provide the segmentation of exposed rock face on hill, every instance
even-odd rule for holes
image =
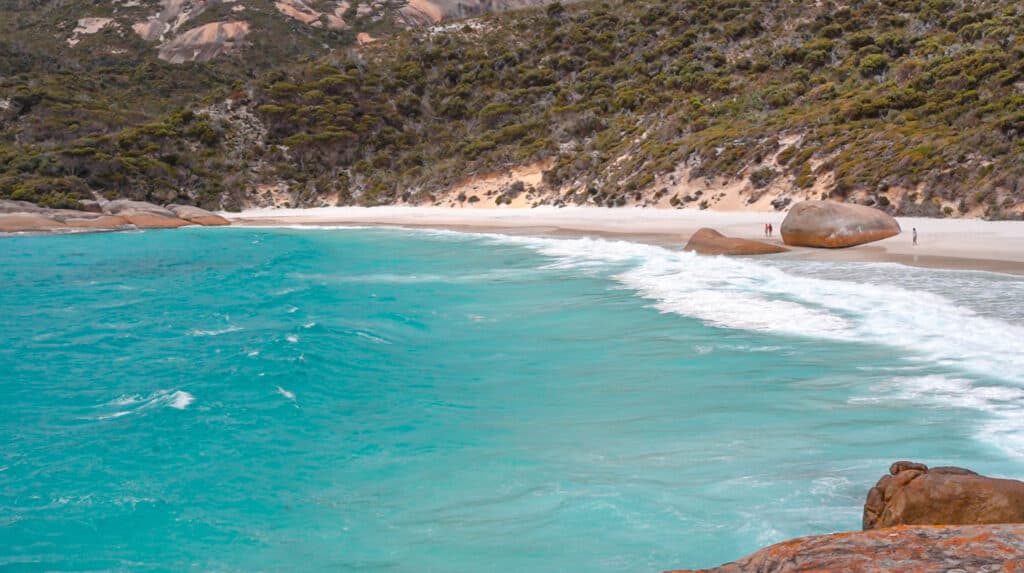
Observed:
[[[475,17],[488,13],[547,5],[555,0],[250,0],[246,2],[231,0],[138,0],[129,3],[109,0],[105,4],[100,2],[75,8],[76,26],[65,39],[66,44],[73,47],[79,44],[84,36],[95,34],[108,26],[123,30],[130,30],[144,41],[156,43],[159,57],[174,64],[196,61],[207,61],[244,46],[242,40],[250,33],[269,35],[281,33],[269,18],[277,18],[277,24],[298,23],[313,30],[358,32],[368,27],[373,28],[375,36],[381,27],[395,29],[428,27],[449,19]],[[215,20],[196,26],[196,21],[202,14],[207,21],[212,13]],[[262,38],[266,41],[288,43],[289,38]],[[261,25],[246,19],[247,14],[262,18]]]
[[[916,573],[926,571],[1024,571],[1024,525],[975,525],[971,526],[904,526],[881,530],[805,537],[780,543],[761,550],[741,560],[710,569],[699,570],[703,573],[792,573],[810,571],[831,571],[849,573],[863,573],[884,571],[888,573]]]
[[[692,235],[684,249],[685,250],[707,255],[754,255],[780,253],[788,251],[787,248],[758,241],[728,237],[713,229],[707,228],[702,228]]]
[[[899,224],[894,218],[879,210],[867,206],[841,203],[830,201],[811,201],[800,202],[791,209],[781,225],[781,234],[786,245],[831,248],[847,247],[883,239],[899,234],[901,230]]]
[[[939,524],[953,525],[960,524],[1024,523],[1024,481],[984,477],[964,468],[950,467],[927,468],[924,464],[897,462],[890,467],[890,475],[883,476],[869,492],[864,506],[863,525],[865,530],[876,529],[900,525]]]
[[[193,61],[207,61],[221,54],[237,49],[250,30],[250,24],[245,21],[231,21],[229,22],[215,22],[191,29],[160,45],[159,50],[159,57],[171,63],[181,63]]]

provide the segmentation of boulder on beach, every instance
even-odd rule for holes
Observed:
[[[1015,523],[1024,523],[1024,482],[983,476],[962,468],[952,467],[929,468],[923,464],[908,462],[895,462],[890,468],[890,475],[883,476],[868,494],[863,511],[863,529],[868,530],[903,525],[940,525]]]
[[[172,211],[150,203],[123,199],[106,202],[102,207],[105,214],[121,216],[129,222],[139,228],[145,229],[174,228],[192,224],[176,216]]]
[[[230,221],[209,211],[194,206],[171,204],[166,208],[180,218],[188,221],[194,224],[206,226],[221,226],[230,225]]]
[[[684,250],[706,255],[756,255],[786,252],[790,250],[780,246],[753,240],[728,237],[711,228],[701,228],[691,236]]]
[[[892,217],[880,210],[866,206],[826,201],[810,200],[801,202],[791,208],[781,226],[782,238],[787,245],[813,247],[836,248],[848,247],[891,237],[901,232],[898,222]]]
[[[700,573],[750,573],[820,571],[859,573],[885,571],[889,573],[906,573],[926,571],[1024,571],[1024,525],[1003,524],[999,525],[937,526],[901,526],[888,529],[805,537],[783,542],[763,549],[743,559],[714,568],[699,570]]]

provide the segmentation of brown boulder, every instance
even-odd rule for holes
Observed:
[[[179,218],[169,210],[150,203],[123,199],[106,202],[102,207],[105,214],[121,216],[130,223],[141,229],[174,228],[189,225],[189,222]]]
[[[194,206],[170,204],[167,208],[178,217],[194,224],[206,226],[221,226],[230,225],[230,221],[209,211]]]
[[[900,226],[894,218],[879,210],[871,207],[828,201],[811,200],[802,202],[792,207],[781,225],[781,234],[786,245],[833,248],[842,248],[879,240],[894,236],[901,232]]]
[[[1014,523],[1024,523],[1024,481],[986,477],[962,468],[944,467],[928,469],[925,465],[908,462],[896,462],[890,468],[890,475],[883,476],[869,492],[864,506],[863,525],[864,530],[884,528],[899,525],[935,524],[940,525]]]
[[[66,229],[65,225],[41,212],[16,212],[14,213],[0,213],[0,232],[6,233],[21,232],[42,232]]]
[[[68,228],[83,229],[96,229],[94,230],[108,229],[113,230],[118,229],[122,229],[130,225],[129,221],[123,217],[115,215],[101,215],[90,217],[81,217],[73,216],[64,218],[63,222]]]
[[[812,571],[827,572],[862,573],[884,571],[888,573],[915,573],[927,571],[1015,571],[1024,573],[1024,525],[1004,524],[998,525],[942,526],[903,526],[880,530],[804,537],[780,543],[761,550],[741,560],[710,569],[699,570],[700,573],[791,573]]]
[[[758,241],[728,237],[711,228],[701,228],[691,236],[684,250],[706,255],[750,255],[769,254],[786,252],[790,249]]]

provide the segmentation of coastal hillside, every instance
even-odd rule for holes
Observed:
[[[309,25],[275,11],[274,18],[311,35],[246,35],[241,45],[206,58],[161,57],[169,51],[120,28],[104,27],[59,51],[36,50],[27,40],[4,40],[0,87],[0,196],[62,207],[94,194],[231,209],[256,206],[378,205],[382,204],[647,206],[736,209],[782,209],[799,199],[826,197],[876,206],[901,215],[1019,218],[1024,214],[1024,36],[1024,8],[1009,0],[899,0],[807,3],[752,0],[641,0],[554,4],[427,27],[400,25],[384,18],[375,41],[359,43],[353,26],[331,30],[330,2],[309,2],[321,15]],[[249,2],[214,3],[163,39],[171,43],[191,29],[257,10]],[[440,18],[477,15],[466,3],[411,3]],[[122,39],[135,47],[89,59],[74,55],[81,45],[95,54]],[[20,15],[4,25],[24,35],[42,25]],[[323,34],[349,34],[323,51]],[[519,8],[526,2],[493,3],[486,7]],[[213,38],[232,34],[216,27]]]

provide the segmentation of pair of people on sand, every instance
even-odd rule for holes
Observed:
[[[766,223],[764,229],[765,237],[771,238],[770,237],[772,236],[773,232],[773,225],[770,223]]]

